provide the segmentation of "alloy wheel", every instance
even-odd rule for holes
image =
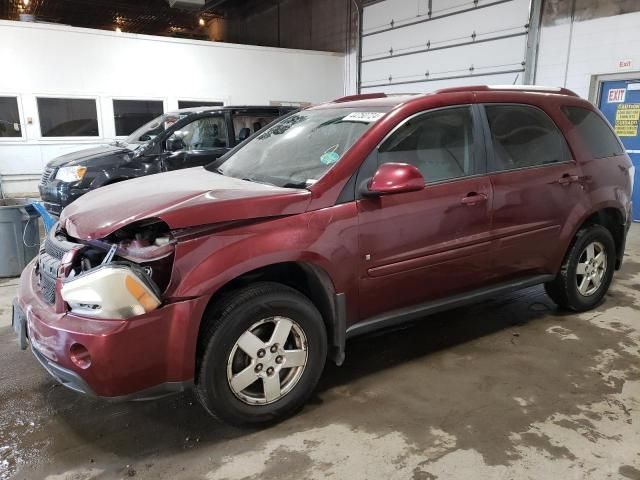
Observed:
[[[300,326],[292,319],[280,316],[276,316],[257,321],[239,337],[232,349],[227,362],[227,378],[230,389],[237,398],[250,405],[265,405],[277,401],[293,389],[301,377],[307,364],[308,355],[306,335]]]
[[[576,272],[576,282],[579,293],[585,297],[590,296],[597,292],[604,280],[607,269],[607,257],[605,248],[603,244],[596,241],[587,245],[579,257]]]

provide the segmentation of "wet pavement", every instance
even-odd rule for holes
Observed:
[[[579,315],[560,312],[538,287],[431,317],[406,328],[350,341],[343,367],[328,366],[312,402],[297,416],[266,430],[240,430],[211,420],[190,393],[147,403],[113,403],[90,400],[65,389],[50,379],[28,351],[19,351],[9,323],[10,302],[16,280],[0,281],[0,478],[71,480],[124,478],[209,479],[287,479],[318,478],[450,479],[489,478],[640,479],[640,225],[633,225],[625,263],[603,305],[593,311]]]

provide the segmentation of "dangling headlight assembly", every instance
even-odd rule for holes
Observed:
[[[140,269],[127,264],[111,263],[99,266],[83,273],[82,275],[65,280],[61,290],[62,299],[69,305],[72,313],[88,317],[103,319],[125,319],[151,312],[161,305],[160,295],[153,283],[147,279],[145,273]]]

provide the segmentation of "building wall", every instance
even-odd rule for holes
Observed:
[[[541,32],[536,77],[536,84],[543,84],[564,86],[573,90],[581,96],[593,99],[589,92],[593,75],[620,74],[638,75],[640,71],[640,10],[640,1],[616,0],[599,3],[592,0],[581,0],[576,3],[576,10],[571,14],[571,2],[567,0],[555,0],[546,5]]]
[[[17,95],[21,109],[21,122],[26,139],[0,139],[0,173],[5,193],[32,192],[36,190],[37,179],[46,163],[58,155],[105,142],[115,136],[112,99],[161,99],[164,103],[165,111],[176,110],[178,100],[222,100],[226,104],[267,104],[271,101],[322,102],[341,96],[344,91],[344,58],[341,54],[175,39],[75,28],[67,26],[0,21],[0,57],[2,64],[0,79],[0,95]],[[36,103],[36,96],[96,97],[101,134],[99,138],[56,140],[41,138]]]

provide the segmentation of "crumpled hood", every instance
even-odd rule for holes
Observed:
[[[173,229],[212,224],[221,222],[301,213],[305,211],[312,194],[306,190],[275,187],[224,176],[208,171],[201,166],[172,172],[152,175],[114,184],[94,190],[84,195],[63,210],[60,222],[70,236],[80,239],[101,239],[121,228],[136,221],[154,217],[162,219]]]

